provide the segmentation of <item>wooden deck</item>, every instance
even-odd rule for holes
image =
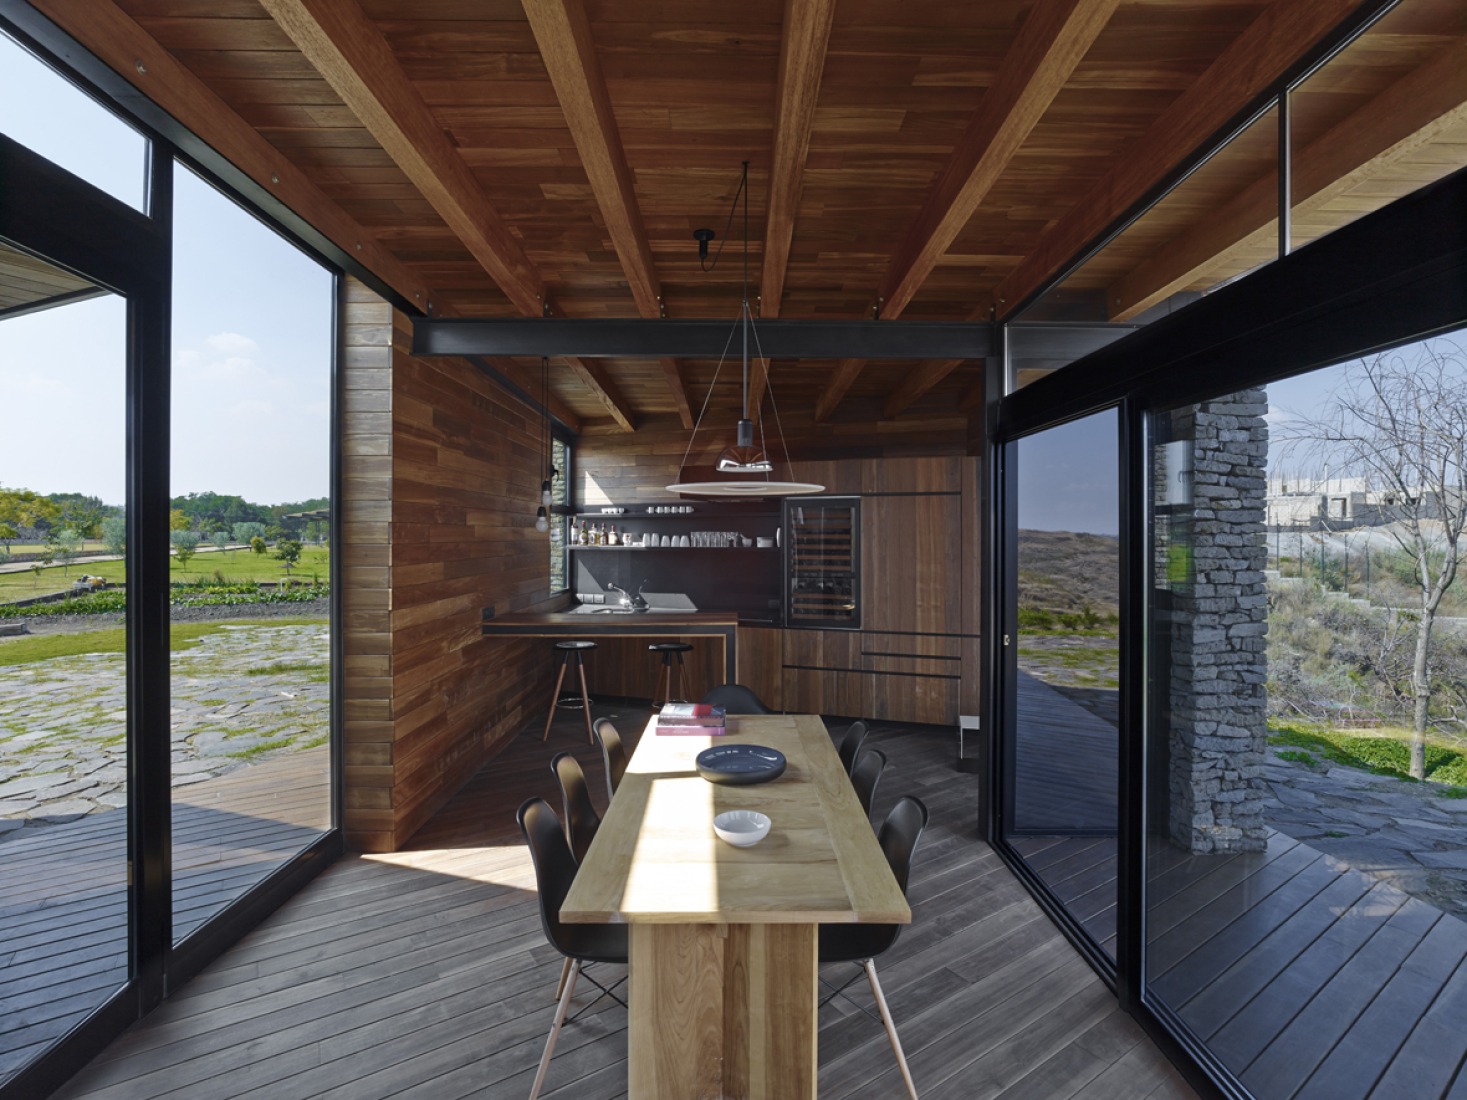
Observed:
[[[112,810],[62,825],[27,831],[0,843],[5,872],[0,884],[0,1085],[37,1051],[74,1026],[126,980],[126,811]],[[183,937],[322,832],[329,823],[328,759],[324,748],[308,750],[177,789],[173,817],[175,939]]]
[[[1017,673],[1017,739],[1014,826],[1019,833],[1115,833],[1118,820],[1118,732],[1115,727],[1032,675]]]
[[[1148,966],[1154,989],[1257,1095],[1308,1100],[1393,1100],[1467,1096],[1467,1028],[1467,923],[1275,831],[1264,853],[1232,856],[1189,856],[1162,840],[1149,858]],[[1114,841],[1079,838],[1027,838],[1015,844],[1100,940],[1114,939],[1114,912],[1096,901],[1115,897]]]
[[[57,1094],[60,1100],[231,1097],[439,1100],[525,1096],[549,1026],[560,959],[543,939],[533,892],[533,875],[512,815],[521,799],[555,791],[548,760],[559,748],[576,751],[597,788],[601,768],[575,711],[561,714],[547,746],[534,733],[518,738],[418,834],[409,852],[344,858],[111,1047]],[[906,792],[925,799],[933,819],[915,862],[910,890],[915,922],[878,965],[923,1098],[1162,1098],[1194,1095],[988,848],[974,838],[975,777],[952,770],[950,730],[899,733],[880,728],[872,740],[891,760],[875,803],[880,815]],[[839,999],[821,1010],[820,1097],[890,1097],[900,1094],[900,1079],[879,1023]],[[626,1012],[604,1000],[563,1032],[548,1078],[546,1096],[593,1100],[626,1095]],[[597,706],[634,740],[647,711]]]

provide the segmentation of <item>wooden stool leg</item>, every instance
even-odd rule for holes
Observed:
[[[593,747],[596,743],[589,706],[590,701],[584,667],[584,662],[581,658],[581,654],[577,652],[576,657],[582,697],[582,705],[588,736],[588,741]]]
[[[546,741],[554,718],[556,705],[566,669],[566,662],[562,660],[552,697],[542,738],[542,742]]]
[[[686,672],[682,652],[674,653],[676,660],[676,672],[678,687],[678,693],[676,697],[680,699],[688,699]],[[672,690],[670,681],[669,692]],[[669,681],[672,675],[670,670]]]

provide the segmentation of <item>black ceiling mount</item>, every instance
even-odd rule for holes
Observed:
[[[706,260],[709,252],[709,243],[717,236],[713,230],[705,228],[694,229],[693,235],[694,239],[698,241],[700,261]]]

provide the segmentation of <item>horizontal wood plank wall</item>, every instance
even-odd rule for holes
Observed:
[[[391,598],[392,329],[399,318],[387,303],[355,279],[341,279],[342,352],[341,356],[343,477],[340,522],[342,577],[344,752],[344,828],[349,844],[368,850],[391,849],[394,836],[392,801],[393,760]]]
[[[532,640],[486,639],[480,632],[482,608],[493,605],[498,613],[557,608],[566,597],[549,597],[548,539],[532,528],[540,483],[539,419],[467,360],[412,358],[410,320],[356,286],[348,294],[347,394],[347,420],[346,539],[348,631],[346,819],[348,841],[363,850],[394,850],[454,794],[545,701],[552,668],[543,646]]]

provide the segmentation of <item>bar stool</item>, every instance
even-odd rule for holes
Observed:
[[[661,642],[648,645],[649,652],[661,654],[661,661],[652,699],[653,709],[660,709],[664,704],[675,700],[683,702],[686,689],[686,672],[682,654],[692,651],[693,645],[679,642]],[[674,698],[673,691],[674,670],[676,675],[679,694]]]
[[[554,648],[560,653],[561,662],[541,742],[547,740],[557,705],[583,709],[589,742],[596,744],[589,710],[591,702],[588,691],[584,665],[584,652],[596,649],[597,643],[584,640],[557,641]],[[572,662],[576,666],[580,687],[579,702],[560,702],[560,692],[567,668]],[[572,700],[576,696],[567,696]]]

